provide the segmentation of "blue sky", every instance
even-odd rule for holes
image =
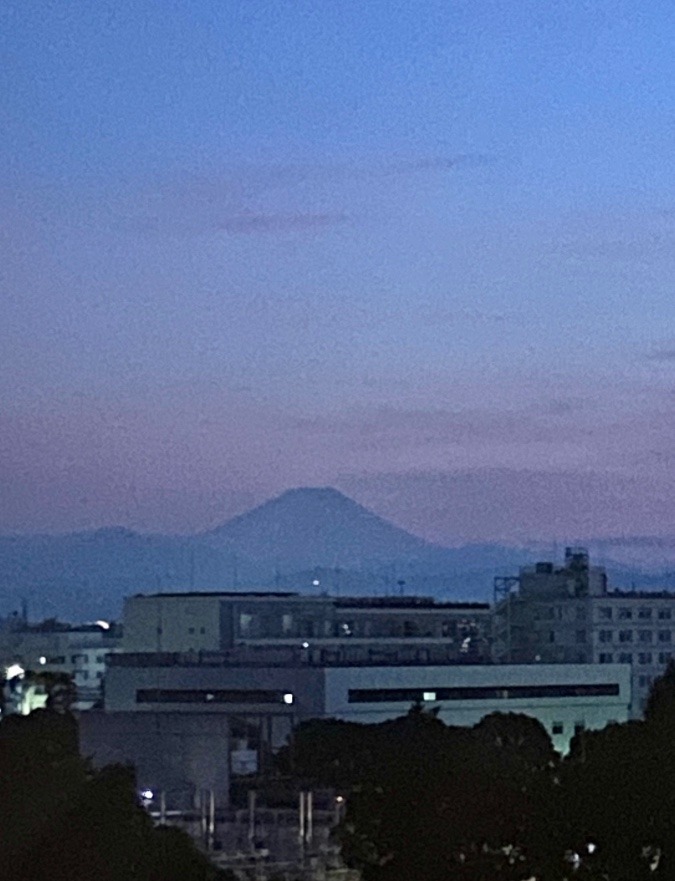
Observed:
[[[142,529],[198,530],[292,485],[332,484],[421,533],[446,541],[669,531],[675,376],[675,180],[671,170],[674,141],[675,7],[666,2],[339,2],[84,2],[8,2],[0,9],[0,108],[3,136],[0,146],[0,280],[5,320],[0,324],[1,530],[68,529],[119,523]],[[510,517],[495,517],[495,487]]]

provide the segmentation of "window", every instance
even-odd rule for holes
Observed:
[[[658,656],[658,660],[660,664],[667,664],[670,660],[672,656],[672,652],[660,652]]]
[[[672,634],[670,630],[662,630],[658,632],[658,641],[662,643],[671,642]]]
[[[599,663],[613,663],[613,653],[599,653]]]
[[[551,643],[555,643],[555,631],[549,631],[548,634],[548,642]]]
[[[619,642],[625,643],[626,642],[632,642],[632,637],[633,635],[631,630],[620,630],[619,633]]]
[[[618,609],[618,618],[622,620],[628,620],[632,619],[633,615],[632,613],[632,609],[624,607]]]
[[[194,627],[190,627],[188,630],[189,635],[190,634],[194,634],[195,633],[195,629]]]
[[[642,630],[638,632],[638,638],[640,643],[652,643],[652,631]]]
[[[200,634],[204,635],[206,632],[206,631],[205,627],[201,627],[200,630]]]
[[[267,690],[215,690],[211,691],[203,690],[157,689],[142,689],[136,691],[136,703],[230,703],[239,704],[248,703],[253,704],[288,703],[286,696],[292,693]]]
[[[582,683],[539,685],[503,685],[414,688],[350,689],[348,695],[348,703],[412,703],[424,700],[424,694],[431,693],[435,694],[435,700],[459,701],[556,697],[583,697],[618,696],[620,692],[619,684],[611,683]]]
[[[599,641],[602,643],[607,643],[612,641],[613,635],[613,631],[609,630],[600,630],[599,633]]]
[[[576,633],[576,642],[578,643],[582,643],[586,641],[586,630],[577,630]]]
[[[561,722],[553,722],[551,726],[551,731],[553,735],[562,735],[564,732],[564,724]]]
[[[103,678],[103,673],[99,671],[99,672],[96,673],[96,677],[99,681],[100,680]]]
[[[97,655],[96,658],[96,662],[100,664],[103,663],[105,663],[105,655]]]
[[[647,665],[652,663],[652,652],[646,653],[640,653],[638,656],[638,663],[642,665]]]
[[[66,656],[55,656],[47,659],[49,664],[54,665],[62,665],[66,663]]]
[[[157,634],[160,635],[161,635],[163,631],[161,626],[158,626],[157,629]]]
[[[652,608],[640,608],[638,611],[638,618],[643,620],[647,619],[651,619],[652,615]]]
[[[661,608],[658,612],[658,618],[661,620],[671,620],[671,609]]]
[[[585,722],[583,720],[575,722],[574,727],[574,732],[575,734],[579,734],[585,730],[586,726],[585,727]]]
[[[619,663],[626,664],[632,664],[633,658],[632,653],[619,653]]]
[[[613,611],[611,607],[599,607],[599,618],[602,620],[611,620],[613,616]]]
[[[77,654],[71,656],[71,663],[75,664],[80,663],[88,663],[88,656],[85,654]]]
[[[586,620],[586,606],[577,606],[576,609],[576,620]]]
[[[647,675],[641,675],[639,678],[639,683],[640,687],[645,688],[650,686],[652,681],[653,676]]]

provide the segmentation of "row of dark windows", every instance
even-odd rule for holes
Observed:
[[[599,619],[611,620],[616,612],[616,617],[621,620],[630,620],[634,618],[645,620],[651,619],[653,614],[653,609],[648,607],[640,608],[636,610],[628,607],[622,607],[615,609],[612,607],[599,607]],[[673,611],[669,608],[661,608],[657,610],[657,618],[661,620],[671,620]]]
[[[281,703],[288,702],[284,692],[273,690],[240,690],[154,689],[141,689],[136,691],[136,703],[218,703],[251,704]]]
[[[619,653],[616,657],[618,663],[632,664],[636,656],[637,662],[642,665],[654,663],[654,655],[650,652],[641,652],[635,656],[631,653]],[[672,652],[660,652],[657,656],[657,663],[661,665],[666,664],[672,659]],[[599,663],[614,663],[615,654],[606,652],[599,654]]]
[[[600,630],[598,638],[600,643],[612,642],[618,637],[618,642],[632,642],[634,631],[629,629],[620,631],[604,630]],[[654,631],[648,630],[637,631],[637,642],[648,643],[654,641]],[[661,630],[656,633],[656,641],[663,643],[668,643],[672,642],[672,631],[668,630]]]
[[[349,689],[348,702],[353,703],[408,702],[456,700],[483,700],[502,699],[582,697],[601,696],[619,696],[620,690],[618,683],[603,683],[599,684],[575,684],[488,686],[461,687],[376,689]]]

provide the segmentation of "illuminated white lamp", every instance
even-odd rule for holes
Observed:
[[[41,656],[40,655],[39,660],[40,665],[44,665],[47,663],[47,659],[45,656]]]
[[[294,700],[294,695],[291,693],[284,693],[283,696],[283,702],[288,705],[289,705],[293,704]]]
[[[309,643],[306,641],[305,640],[302,644],[302,648],[304,649],[308,649],[309,647]]]
[[[319,579],[315,579],[312,581],[312,585],[316,587],[320,585],[320,581]]]
[[[98,620],[94,623],[99,626],[101,629],[108,630],[110,629],[110,623],[104,620]]]
[[[436,692],[434,691],[426,691],[424,692],[423,693],[423,701],[435,701],[436,699]]]
[[[24,668],[20,664],[14,663],[7,667],[5,673],[5,678],[8,680],[24,676],[25,672]]]
[[[153,799],[154,795],[153,791],[149,789],[143,789],[140,794],[142,798],[149,801]]]

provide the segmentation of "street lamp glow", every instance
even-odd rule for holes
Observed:
[[[304,649],[308,649],[309,647],[309,643],[306,641],[305,640],[302,644],[302,648]]]
[[[153,799],[154,795],[153,791],[149,789],[143,789],[140,794],[142,798],[149,801]]]
[[[110,628],[110,623],[104,620],[98,620],[94,623],[97,625],[102,629],[105,630],[109,630]]]
[[[41,656],[40,655],[39,660],[40,665],[44,665],[47,663],[47,659],[45,656]]]
[[[24,676],[25,672],[24,668],[18,663],[10,664],[6,669],[5,674],[5,678],[8,680]]]
[[[435,701],[436,699],[436,692],[432,691],[426,691],[424,692],[423,693],[423,701]]]
[[[291,693],[284,693],[283,696],[283,702],[288,705],[289,705],[293,704],[294,700],[294,695]]]

